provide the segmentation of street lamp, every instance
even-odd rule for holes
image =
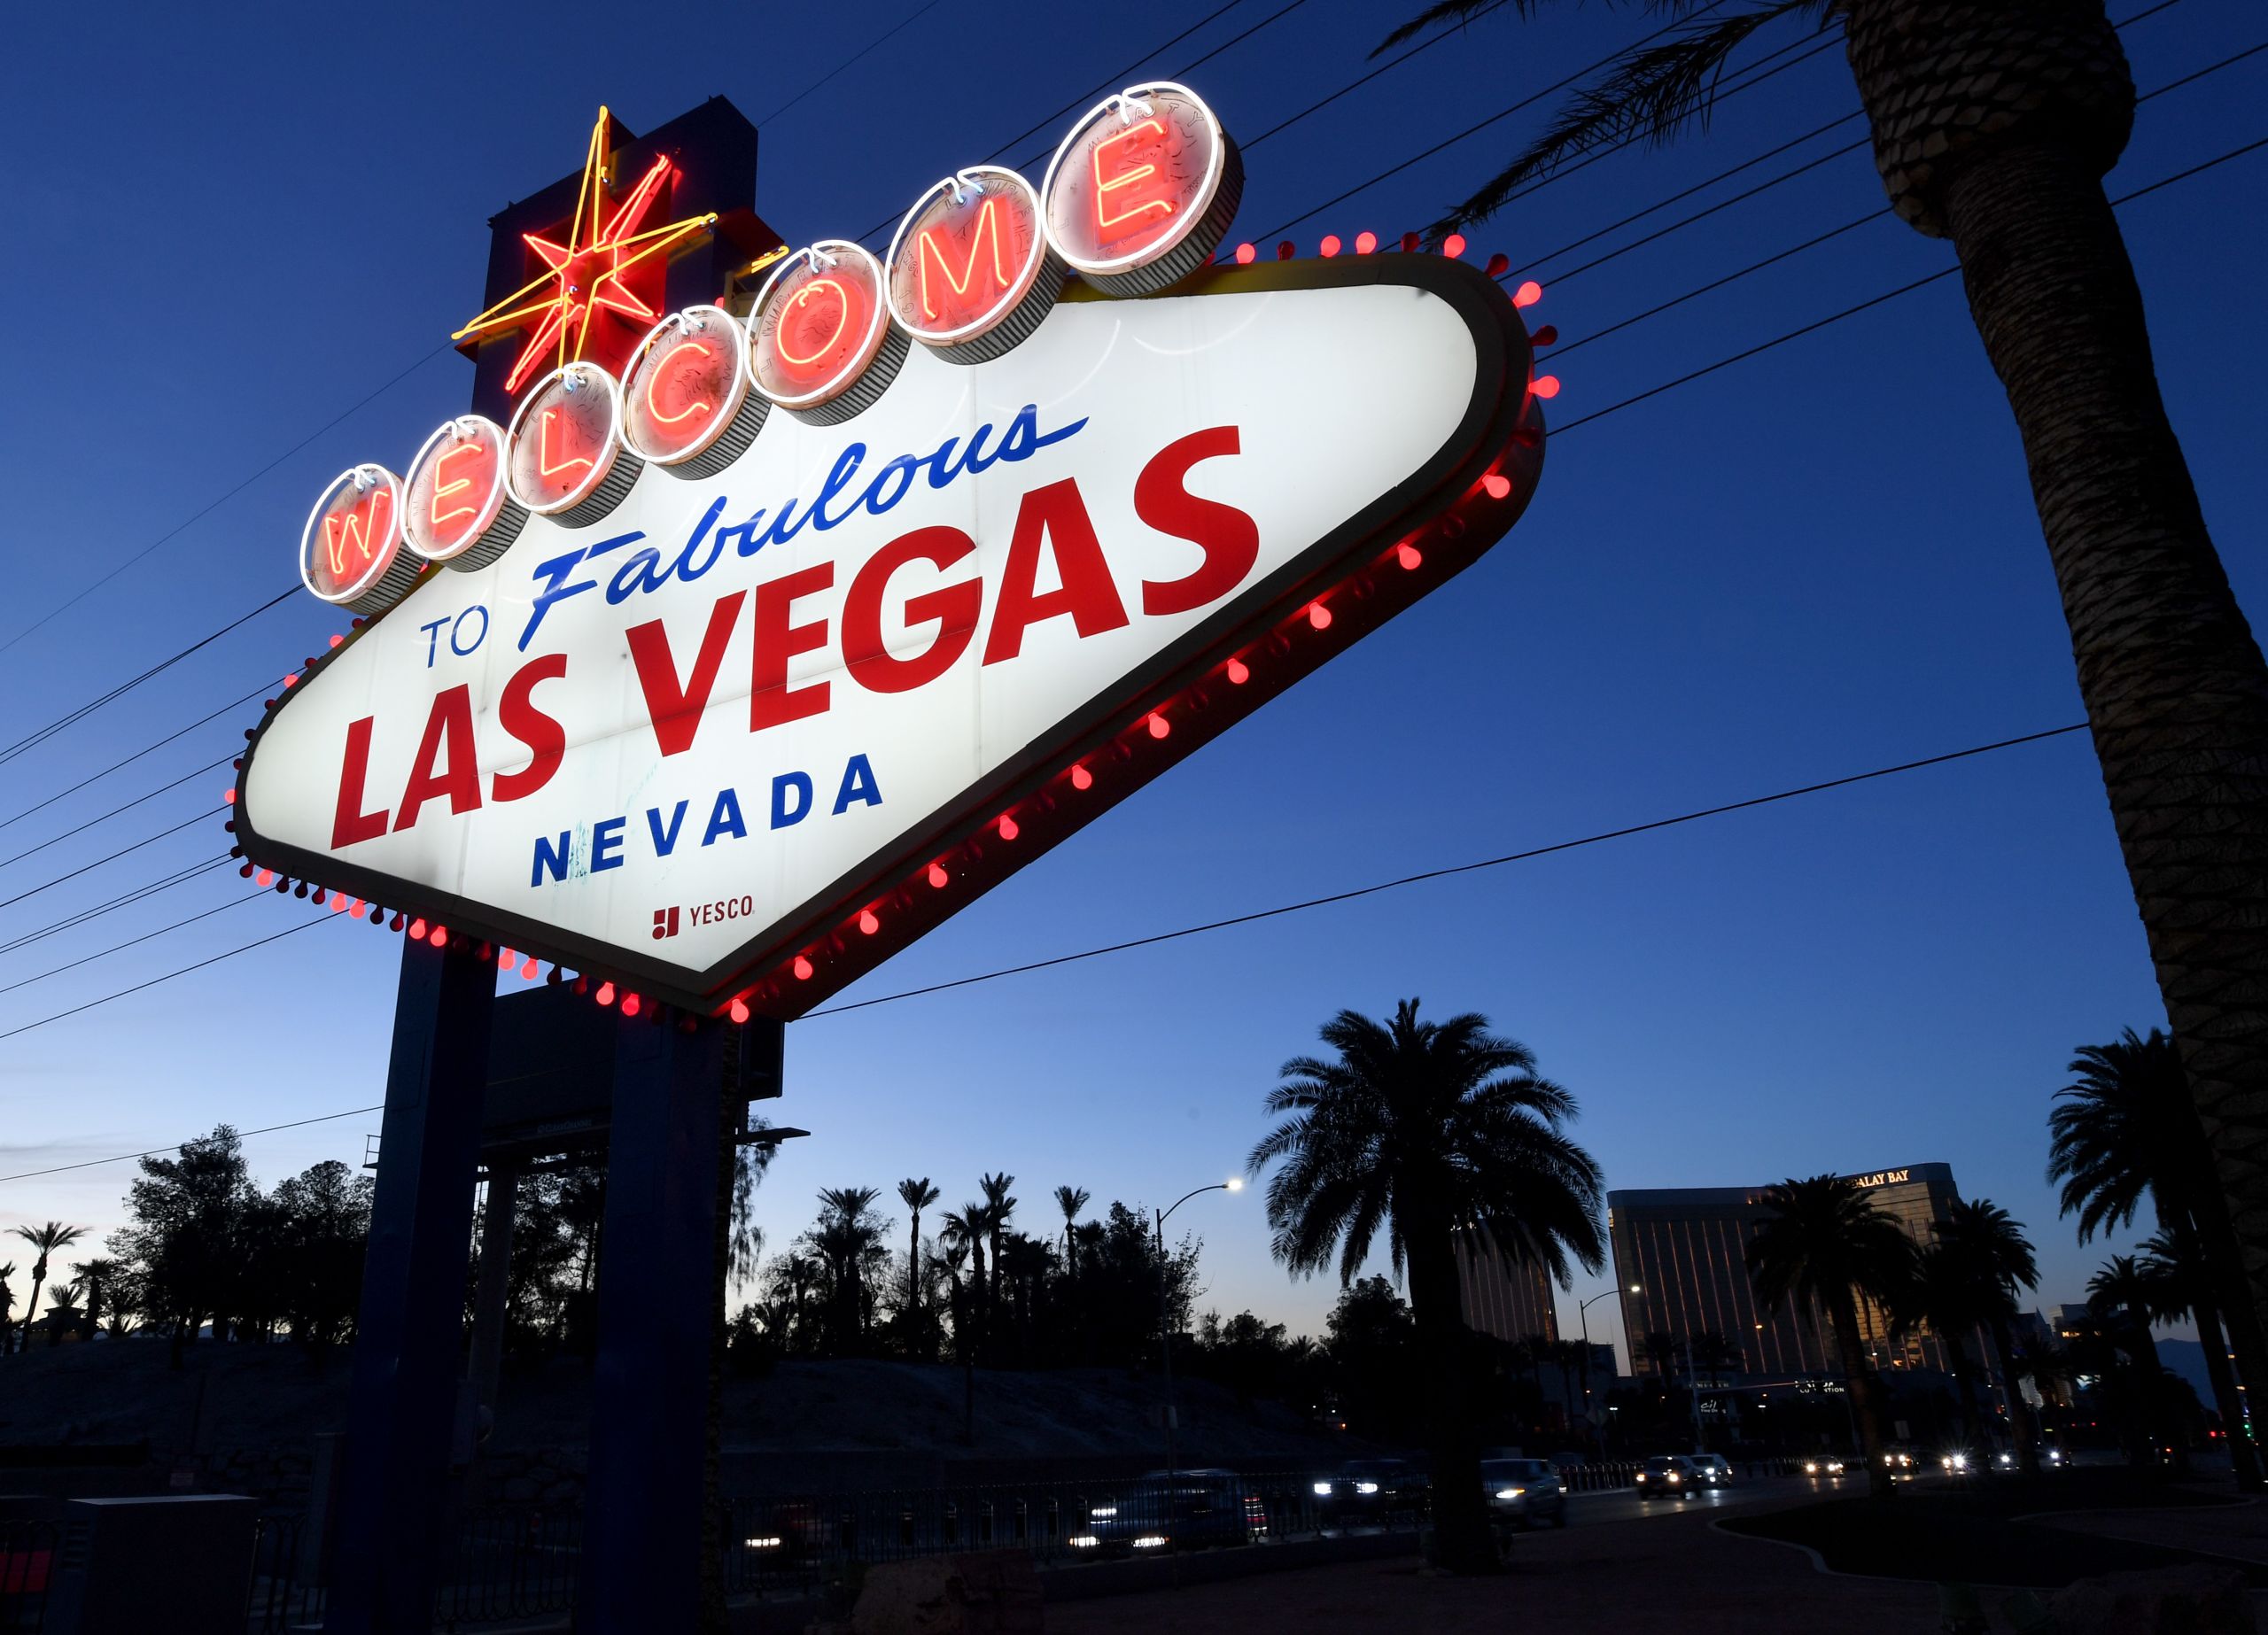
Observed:
[[[1588,1334],[1587,1306],[1611,1296],[1625,1292],[1633,1295],[1643,1293],[1641,1285],[1634,1282],[1624,1289],[1610,1289],[1579,1304],[1579,1321],[1581,1327],[1584,1363],[1583,1368],[1583,1404],[1587,1422],[1591,1420],[1590,1405],[1591,1395],[1592,1354]],[[1600,1450],[1604,1453],[1604,1439],[1602,1436]]]
[[[1161,1362],[1165,1399],[1164,1421],[1167,1445],[1167,1477],[1170,1484],[1176,1467],[1175,1423],[1176,1411],[1170,1360],[1170,1340],[1168,1308],[1168,1275],[1163,1227],[1167,1219],[1190,1199],[1214,1190],[1239,1191],[1244,1184],[1242,1177],[1232,1177],[1223,1182],[1197,1188],[1156,1214],[1156,1234]]]

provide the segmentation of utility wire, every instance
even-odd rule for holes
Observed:
[[[184,966],[167,972],[133,986],[0,1033],[2,1041],[130,996],[317,926],[331,923],[334,917],[325,914]]]
[[[0,956],[11,953],[212,872],[231,861],[229,854],[224,853],[172,872],[152,881],[68,915],[39,928],[18,935],[0,945]]]
[[[8,898],[0,899],[0,908],[9,907],[195,825],[222,815],[230,809],[224,805],[198,814],[170,827],[146,837],[105,856],[55,877]]]
[[[281,604],[298,590],[297,585],[196,640],[136,676],[0,749],[0,765],[7,763],[144,684],[261,614]]]
[[[95,818],[82,820],[77,826],[27,848],[0,861],[1,870],[49,848],[75,838],[96,825],[119,815],[197,778],[200,778],[228,765],[234,757],[224,756],[220,759],[196,769]]]
[[[872,38],[863,48],[756,121],[759,128],[771,123],[830,82],[941,4],[943,0],[926,0],[923,4],[888,30]]]
[[[1976,746],[1483,859],[1428,870],[1350,889],[1095,948],[810,1011],[798,1020],[836,1015],[1175,941],[1358,899],[1415,885],[1489,869],[1973,757],[2087,730],[2082,722]]]
[[[1673,390],[1951,276],[1961,271],[1957,262],[1773,337],[1552,429],[1550,435],[1555,438],[1580,427]],[[2268,146],[2268,136],[2242,145],[2109,201],[2113,205],[2123,205]]]
[[[0,988],[0,995],[11,992],[187,926],[272,895],[264,891],[254,891],[71,962],[50,967]]]
[[[115,762],[65,789],[37,802],[0,821],[2,830],[85,788],[106,776],[256,699],[267,694],[274,684],[265,684],[191,723]]]
[[[0,1176],[0,1182],[12,1182],[122,1162],[180,1152],[187,1143],[172,1146]],[[236,1132],[242,1139],[384,1110],[383,1104],[352,1109],[267,1127]]]

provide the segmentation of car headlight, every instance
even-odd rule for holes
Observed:
[[[1090,1513],[1093,1518],[1113,1518],[1119,1513],[1115,1506],[1095,1507]]]
[[[779,1536],[761,1536],[746,1538],[743,1543],[746,1548],[760,1550],[781,1548],[783,1539]]]
[[[1068,1537],[1066,1541],[1070,1547],[1078,1548],[1093,1548],[1099,1546],[1099,1540],[1097,1536],[1091,1534],[1082,1534]]]
[[[1501,1489],[1496,1492],[1495,1497],[1499,1499],[1513,1499],[1522,1497],[1526,1491],[1523,1487],[1513,1486]]]
[[[1674,1471],[1669,1473],[1666,1479],[1672,1483],[1680,1483],[1682,1478],[1681,1474]]]
[[[1332,1491],[1332,1484],[1324,1480],[1311,1484],[1311,1491],[1316,1496],[1329,1497]]]
[[[1817,1474],[1821,1467],[1814,1461],[1807,1461],[1805,1465],[1804,1469],[1806,1474]]]
[[[1359,1494],[1369,1495],[1377,1493],[1379,1490],[1379,1484],[1371,1481],[1359,1481],[1355,1484],[1355,1492]]]
[[[1161,1547],[1169,1542],[1164,1536],[1152,1534],[1138,1537],[1132,1540],[1132,1548],[1144,1549]]]
[[[1646,1472],[1639,1472],[1635,1475],[1634,1480],[1637,1483],[1643,1484],[1649,1478]]]

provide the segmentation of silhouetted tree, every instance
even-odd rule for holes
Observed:
[[[2004,1392],[2023,1470],[2037,1473],[2038,1453],[2030,1406],[2008,1375],[2008,1360],[2014,1349],[2013,1330],[2019,1291],[2033,1289],[2038,1280],[2034,1252],[2019,1222],[1986,1199],[1957,1200],[1932,1229],[1937,1244],[1950,1261],[1953,1276],[1967,1285],[1970,1297],[1962,1303],[1992,1336],[1995,1355],[2000,1360]]]
[[[32,1271],[30,1295],[24,1321],[23,1344],[28,1350],[32,1327],[36,1319],[39,1296],[47,1275],[50,1254],[82,1239],[86,1229],[50,1220],[38,1226],[22,1225],[14,1228],[14,1235],[33,1247],[36,1254]]]

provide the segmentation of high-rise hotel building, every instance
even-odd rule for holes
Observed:
[[[1831,1334],[1816,1311],[1767,1307],[1759,1300],[1746,1267],[1745,1246],[1769,1213],[1765,1202],[1767,1184],[1745,1187],[1620,1190],[1608,1194],[1609,1226],[1626,1335],[1635,1372],[1653,1373],[1658,1366],[1645,1354],[1646,1336],[1663,1332],[1679,1338],[1714,1332],[1740,1352],[1744,1374],[1782,1376],[1839,1371]],[[1922,1246],[1932,1242],[1932,1228],[1958,1198],[1949,1165],[1934,1162],[1852,1176]],[[1938,1337],[1924,1329],[1892,1340],[1883,1313],[1862,1301],[1860,1314],[1861,1337],[1879,1368],[1948,1368],[1946,1350]],[[1682,1353],[1670,1371],[1683,1372]]]
[[[1517,1261],[1503,1254],[1479,1254],[1472,1244],[1461,1238],[1457,1254],[1461,1297],[1465,1322],[1473,1330],[1511,1342],[1540,1337],[1557,1341],[1558,1334],[1550,1281],[1542,1266],[1530,1261]]]

